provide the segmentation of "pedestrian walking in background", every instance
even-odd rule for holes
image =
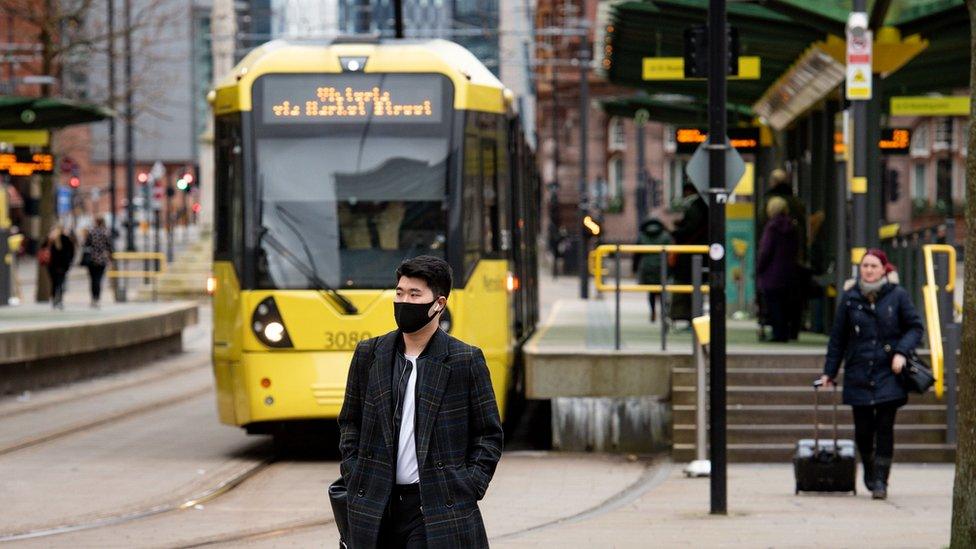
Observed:
[[[359,343],[351,360],[343,405],[338,420],[340,429],[341,475],[347,489],[347,546],[354,549],[378,547],[413,548],[488,547],[487,535],[477,503],[484,496],[502,453],[503,432],[485,357],[480,349],[466,344],[442,331],[439,322],[452,286],[451,268],[444,260],[429,255],[403,261],[397,270],[393,314],[398,330]]]
[[[766,318],[773,331],[773,341],[782,342],[789,341],[791,333],[791,317],[789,310],[791,299],[790,294],[796,292],[796,255],[799,244],[797,227],[789,214],[788,202],[780,196],[773,196],[767,201],[766,210],[768,219],[761,237],[757,261],[757,282],[765,308]]]
[[[648,254],[636,254],[637,264],[636,272],[639,284],[646,285],[658,285],[662,283],[661,276],[662,253],[650,253]],[[638,236],[638,245],[667,245],[674,242],[661,221],[655,218],[649,218],[641,224]],[[663,294],[648,293],[650,309],[650,320],[653,324],[656,320],[656,301],[661,300],[663,309]]]
[[[682,188],[683,197],[682,202],[683,216],[675,225],[671,235],[675,244],[688,245],[708,244],[708,206],[693,184],[685,183]],[[690,284],[692,276],[692,259],[690,254],[675,254],[669,257],[669,266],[672,267],[673,279],[676,284]],[[691,294],[674,294],[671,299],[669,313],[672,320],[690,320],[692,315],[691,306]]]
[[[894,424],[898,408],[907,402],[907,393],[900,383],[899,375],[922,337],[923,325],[906,291],[898,285],[897,273],[881,249],[869,249],[861,260],[858,278],[847,281],[841,296],[829,342],[822,380],[827,385],[832,384],[842,364],[844,368],[843,402],[852,406],[855,429],[855,439],[864,467],[864,480],[874,499],[885,499],[894,448]]]
[[[52,308],[64,309],[63,296],[66,276],[73,262],[75,247],[73,240],[66,234],[62,226],[58,224],[51,231],[45,244],[47,259],[47,268],[52,284]]]
[[[83,242],[81,265],[87,267],[90,279],[91,307],[99,309],[102,280],[106,269],[111,260],[113,249],[112,240],[103,217],[100,216],[96,218],[94,227],[88,230]]]
[[[797,291],[789,293],[789,302],[788,307],[790,331],[790,339],[797,339],[803,323],[803,319],[807,304],[807,299],[812,281],[812,271],[810,267],[807,249],[808,224],[806,206],[800,198],[795,195],[789,176],[785,170],[777,168],[770,173],[770,188],[766,194],[767,203],[771,197],[781,197],[787,201],[790,217],[793,221],[797,231],[799,245],[797,248],[795,260],[797,267],[794,285]],[[768,216],[760,222],[764,228],[768,220]]]

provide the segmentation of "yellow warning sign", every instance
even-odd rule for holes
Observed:
[[[853,82],[857,83],[862,84],[867,82],[863,70],[856,70],[854,74]]]

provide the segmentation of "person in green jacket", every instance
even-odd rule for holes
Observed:
[[[663,254],[657,253],[640,254],[636,272],[639,284],[661,284],[661,264]],[[649,218],[641,224],[638,236],[638,244],[665,245],[673,243],[672,238],[661,221],[655,218]],[[656,303],[658,294],[649,291],[650,316],[651,322],[656,322]]]

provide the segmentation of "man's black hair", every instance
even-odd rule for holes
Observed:
[[[433,292],[435,300],[440,296],[448,297],[452,286],[452,269],[446,261],[440,258],[428,255],[423,255],[402,261],[396,271],[396,283],[402,277],[416,278],[424,280]]]

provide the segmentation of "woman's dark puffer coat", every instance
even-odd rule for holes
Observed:
[[[843,360],[845,371],[843,386],[843,403],[851,405],[871,405],[904,399],[908,396],[890,367],[894,353],[908,356],[920,342],[923,332],[923,324],[906,291],[897,284],[897,273],[889,273],[889,282],[881,288],[873,307],[853,280],[849,280],[840,299],[828,347],[824,373],[832,379],[836,377]]]

